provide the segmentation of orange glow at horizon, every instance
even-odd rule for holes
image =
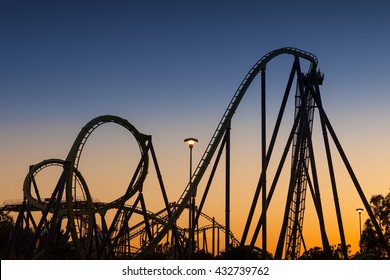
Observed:
[[[87,182],[92,197],[104,202],[110,202],[124,194],[140,158],[140,151],[132,135],[120,127],[106,124],[91,135],[86,144],[81,157],[79,168]],[[231,229],[235,237],[240,241],[261,169],[259,112],[253,112],[259,102],[259,96],[253,95],[244,100],[232,122],[231,157]],[[208,120],[209,116],[205,115],[192,122],[193,126],[184,124],[175,129],[164,130],[153,136],[153,143],[170,202],[175,202],[180,196],[188,183],[188,160],[187,149],[181,142],[185,135],[194,134],[201,140],[194,149],[194,165],[199,161],[203,151],[207,148],[207,142],[214,128]],[[377,159],[378,155],[360,148],[371,145],[371,135],[365,134],[357,138],[348,136],[348,128],[343,123],[337,122],[334,126],[364,191],[368,201],[372,195],[389,191],[383,188],[383,182],[389,182],[387,158]],[[346,241],[351,247],[352,254],[358,251],[359,230],[358,217],[355,209],[362,206],[359,196],[334,146],[332,146],[333,158],[337,184],[338,198],[340,202]],[[329,243],[334,246],[340,243],[339,232],[335,213],[334,198],[331,187],[321,131],[316,115],[313,137],[317,168],[320,184],[320,193]],[[267,213],[267,230],[268,251],[274,254],[280,231],[286,201],[291,150]],[[4,152],[7,158],[14,158],[14,152],[26,155],[25,159],[34,159],[37,163],[46,157],[66,158],[66,148],[71,146],[71,140],[77,129],[67,130],[66,139],[69,143],[64,144],[65,140],[44,142],[38,139],[41,135],[53,140],[49,135],[56,133],[54,124],[52,129],[39,136],[30,131],[37,143],[41,143],[40,149],[33,149],[33,145]],[[206,214],[216,219],[220,224],[224,224],[225,214],[224,196],[225,174],[224,159],[223,155],[203,210]],[[303,236],[307,249],[316,246],[322,247],[318,221],[312,201],[311,195],[308,190],[306,200],[305,221],[303,227]],[[143,191],[149,212],[156,212],[164,208],[154,165],[151,163]],[[291,119],[283,123],[274,153],[267,171],[268,189],[272,182],[291,124]],[[6,177],[5,185],[22,187],[22,181],[31,162],[13,162],[19,172]],[[58,173],[53,174],[47,178],[39,177],[42,194],[46,197],[50,195]],[[198,189],[197,203],[199,203],[213,163],[211,163]],[[1,191],[5,199],[14,198],[15,194],[21,198],[22,194],[8,188]],[[249,235],[249,240],[260,214],[261,204],[259,201]],[[277,97],[273,97],[270,104],[276,108],[278,104]],[[185,227],[187,219],[184,211],[181,224]],[[256,241],[256,246],[261,247],[261,233]],[[362,212],[362,225],[368,216]],[[293,116],[292,105],[286,115]],[[267,134],[271,135],[271,128],[267,126]],[[8,165],[1,168],[2,172],[7,170]],[[52,156],[60,150],[63,154]],[[269,119],[275,119],[275,111]],[[221,241],[221,251],[225,247]],[[142,132],[142,127],[136,127]],[[134,197],[128,203],[134,202]]]
[[[89,139],[81,158],[80,169],[88,184],[93,198],[98,199],[102,202],[109,202],[123,195],[131,176],[140,157],[139,149],[131,135],[117,126],[105,125]],[[250,159],[253,155],[251,141],[256,142],[257,140],[246,140],[247,146],[239,145],[233,135],[232,160],[232,175],[231,190],[232,194],[231,209],[231,228],[235,237],[240,240],[259,175],[260,165],[259,156],[255,156],[256,160]],[[356,208],[362,205],[347,175],[338,175],[339,183],[339,195],[343,216],[344,227],[347,243],[351,245],[353,254],[358,250],[359,229]],[[169,161],[172,155],[162,149],[156,142],[156,151],[163,177],[170,201],[175,201],[180,195],[187,183],[188,163],[185,147],[183,147],[180,159],[176,161]],[[286,177],[271,202],[268,214],[268,249],[272,254],[275,249],[280,230],[281,221],[285,205],[287,182]],[[204,211],[207,215],[214,217],[219,223],[224,224],[224,168],[222,163],[217,172],[217,176],[205,204]],[[325,180],[322,186],[321,193],[328,237],[331,245],[336,245],[340,242],[332,195],[329,182]],[[317,218],[308,192],[303,235],[307,248],[318,246],[322,247]],[[151,164],[144,189],[144,194],[150,211],[160,211],[164,206],[159,194],[158,183],[153,165]],[[37,179],[43,196],[50,196],[52,189],[56,182],[58,173],[56,173],[43,179],[43,174]],[[203,143],[194,150],[195,158],[199,159]],[[319,167],[319,175],[326,177],[327,170]],[[199,203],[203,189],[199,187],[197,200]],[[341,170],[343,165],[337,162],[335,170]],[[256,243],[260,248],[261,240],[261,234]],[[238,128],[240,136],[246,128]],[[363,211],[362,223],[367,219]],[[254,221],[258,219],[259,211],[257,211]],[[187,218],[181,218],[184,226]],[[273,170],[272,164],[269,169]],[[220,250],[224,250],[223,245]]]

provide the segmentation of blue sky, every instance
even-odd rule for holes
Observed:
[[[148,107],[151,113],[163,106],[185,107],[187,96],[197,95],[191,102],[199,102],[202,106],[214,99],[221,103],[226,102],[246,72],[259,57],[273,49],[286,46],[298,47],[316,54],[326,75],[340,87],[367,79],[371,89],[385,79],[386,53],[390,42],[387,33],[389,7],[371,2],[349,4],[321,3],[312,6],[309,1],[297,1],[292,5],[282,1],[273,1],[264,5],[258,1],[188,1],[78,1],[15,1],[5,1],[2,5],[2,87],[5,93],[7,108],[15,113],[14,107],[18,107],[18,118],[54,118],[66,119],[88,113],[92,116],[99,112],[117,110],[122,113],[128,111],[124,104],[136,102],[143,107]],[[1,112],[7,116],[13,115],[5,109]],[[33,109],[45,106],[45,111]],[[203,96],[207,96],[208,102],[204,102]],[[370,80],[375,74],[376,80]]]
[[[0,96],[0,129],[1,137],[0,152],[1,200],[21,198],[21,186],[29,165],[51,157],[64,158],[81,127],[91,119],[102,114],[113,114],[127,119],[142,132],[153,135],[163,170],[168,174],[166,180],[177,187],[169,193],[175,198],[181,194],[180,186],[184,187],[187,173],[182,171],[187,161],[187,150],[183,143],[184,138],[195,135],[200,141],[195,160],[200,157],[230,100],[241,81],[256,61],[271,50],[283,47],[295,47],[311,52],[318,57],[320,70],[326,74],[322,88],[323,100],[330,118],[353,164],[358,165],[357,173],[362,175],[364,183],[370,184],[375,177],[375,186],[366,187],[367,195],[388,193],[390,185],[389,169],[390,147],[389,119],[390,87],[388,82],[390,61],[389,50],[390,4],[384,1],[316,1],[203,1],[1,1],[0,6]],[[249,97],[237,111],[238,124],[250,124],[251,110],[258,110],[255,97]],[[100,144],[103,149],[107,134]],[[287,58],[287,72],[290,66]]]

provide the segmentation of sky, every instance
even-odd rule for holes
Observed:
[[[98,116],[108,114],[125,118],[141,132],[153,136],[153,143],[170,201],[178,200],[188,181],[188,149],[182,141],[189,136],[200,139],[193,151],[194,165],[199,161],[236,89],[252,66],[266,53],[282,47],[295,47],[315,54],[325,78],[321,91],[324,107],[368,199],[374,194],[387,194],[390,190],[390,138],[389,121],[390,87],[388,80],[390,69],[390,36],[388,31],[390,6],[386,1],[340,1],[336,2],[288,1],[86,1],[5,1],[0,2],[0,140],[0,201],[22,198],[22,184],[30,166],[48,158],[65,158],[77,134],[88,121]],[[232,230],[239,239],[246,218],[260,171],[260,104],[259,89],[254,84],[245,96],[236,113],[232,125]],[[86,144],[80,163],[80,169],[87,181],[93,197],[110,202],[124,192],[129,179],[129,171],[139,159],[135,142],[123,128],[107,124],[96,130]],[[341,163],[336,163],[336,174],[341,183],[340,200],[348,242],[356,252],[359,229],[356,209],[362,205]],[[270,78],[275,88],[284,87],[292,64],[292,56],[283,56],[272,62]],[[334,207],[328,185],[322,193],[325,211],[331,244],[339,243],[332,216]],[[223,224],[224,209],[220,198],[224,186],[218,186],[210,195],[210,202],[204,210]],[[56,175],[42,173],[42,192],[50,196]],[[268,98],[269,110],[275,114],[280,106],[280,96],[276,93]],[[285,193],[281,190],[270,210],[277,211],[284,202]],[[309,230],[306,242],[310,246],[321,245],[319,238],[311,238]],[[279,228],[270,226],[271,251]],[[155,195],[156,179],[150,179],[150,196],[152,202]],[[320,171],[326,175],[326,164],[318,163]],[[157,211],[160,203],[150,204],[151,211]],[[308,229],[315,223],[306,222]],[[307,219],[311,218],[308,204]],[[222,179],[217,179],[217,184],[223,184]]]

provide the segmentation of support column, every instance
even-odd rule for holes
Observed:
[[[261,74],[261,111],[262,135],[261,139],[262,145],[262,177],[261,175],[262,183],[262,212],[264,216],[264,220],[262,230],[262,248],[263,252],[267,252],[267,216],[266,218],[267,204],[266,171],[267,167],[266,142],[266,84],[265,86],[266,80],[265,69],[262,69]]]
[[[226,181],[225,206],[225,250],[227,253],[230,248],[230,131],[231,127],[230,122],[227,128],[225,133],[226,141]]]

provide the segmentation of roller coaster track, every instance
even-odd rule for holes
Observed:
[[[225,132],[229,125],[244,95],[254,79],[261,70],[265,70],[267,63],[274,58],[283,54],[287,54],[302,58],[310,61],[310,71],[317,68],[318,60],[316,56],[308,52],[295,48],[288,48],[281,48],[270,52],[261,58],[251,69],[245,77],[236,91],[220,121],[203,155],[192,176],[192,185],[188,184],[185,188],[177,203],[178,206],[166,226],[154,240],[149,245],[145,252],[152,249],[163,237],[166,233],[174,224],[190,200],[191,193],[196,193],[197,188],[213,157],[223,137]]]
[[[138,144],[140,149],[141,155],[143,155],[146,148],[146,135],[142,134],[131,124],[126,120],[122,118],[115,116],[109,115],[105,115],[96,118],[87,123],[80,132],[77,137],[73,144],[69,153],[65,161],[72,163],[72,168],[77,170],[82,152],[84,147],[87,140],[94,130],[103,124],[108,123],[115,123],[127,129],[135,138]],[[134,185],[130,194],[127,199],[133,196],[140,188],[147,174],[148,166],[148,158],[145,154],[145,159],[142,166],[141,166],[139,175],[137,181]],[[72,191],[74,183],[72,179],[73,178],[71,171],[68,178],[66,191],[67,201],[72,201],[72,196],[74,195]],[[125,197],[120,197],[115,200],[109,203],[111,208],[112,205],[118,205]],[[72,204],[68,205],[69,209],[72,209]]]
[[[24,199],[20,205],[3,205],[0,211],[19,211],[18,222],[23,231],[23,219],[34,223],[35,241],[43,241],[40,237],[40,232],[44,227],[50,232],[48,246],[52,246],[52,241],[58,236],[67,240],[71,237],[73,247],[79,258],[104,258],[129,257],[142,258],[153,254],[165,236],[168,240],[170,230],[181,248],[176,252],[184,250],[186,229],[178,227],[177,223],[184,210],[189,207],[191,195],[196,194],[199,185],[219,146],[220,148],[212,172],[216,169],[223,147],[228,152],[227,143],[231,121],[245,94],[257,75],[261,72],[262,82],[262,97],[265,97],[265,71],[268,63],[277,56],[285,54],[294,56],[294,62],[274,130],[267,151],[265,132],[262,132],[262,168],[259,181],[245,227],[241,243],[233,236],[227,217],[225,227],[201,211],[203,203],[214,175],[211,175],[196,218],[202,217],[213,224],[203,224],[195,229],[199,232],[215,228],[222,229],[226,234],[226,251],[230,241],[234,244],[244,246],[262,186],[263,187],[262,212],[250,245],[250,249],[256,249],[255,243],[260,229],[263,225],[263,246],[260,251],[266,252],[266,213],[290,147],[293,146],[291,175],[284,217],[275,257],[281,259],[284,243],[286,247],[286,258],[296,258],[300,253],[300,246],[303,241],[302,231],[306,197],[306,190],[309,185],[319,220],[324,249],[329,246],[327,239],[321,204],[319,186],[316,175],[311,135],[313,122],[314,108],[318,108],[320,116],[340,233],[345,259],[347,257],[345,241],[327,132],[331,135],[345,165],[386,250],[390,252],[368,203],[321,104],[319,85],[322,81],[317,68],[318,60],[313,54],[294,48],[282,48],[270,52],[258,60],[244,78],[234,94],[216,128],[190,180],[176,202],[169,202],[164,188],[150,136],[141,133],[126,120],[116,116],[108,115],[97,117],[86,124],[76,138],[65,160],[55,159],[45,160],[31,167],[25,179],[23,187]],[[135,138],[140,150],[141,158],[125,193],[118,198],[106,203],[97,202],[93,200],[86,182],[79,170],[79,164],[84,146],[94,130],[106,123],[115,123],[127,129]],[[268,163],[276,140],[288,96],[296,73],[297,75],[297,88],[295,118],[291,132],[267,197],[265,180]],[[154,213],[147,209],[142,192],[149,165],[149,154],[151,152],[166,209]],[[50,199],[42,199],[34,177],[45,168],[51,166],[63,167],[62,173]],[[304,59],[310,63],[306,78],[300,69],[299,59]],[[62,236],[56,225],[56,220],[60,226],[63,218],[67,218],[66,233]],[[109,228],[104,216],[108,210],[116,212]],[[41,211],[43,216],[37,226],[30,211]],[[30,242],[22,258],[32,256],[34,243]],[[96,214],[102,215],[102,231],[97,231]],[[50,255],[43,244],[37,256]],[[265,104],[262,108],[262,129],[265,131]],[[140,236],[139,247],[129,242]],[[129,199],[138,195],[133,205],[128,205]],[[129,222],[133,213],[141,215],[141,221],[137,217]],[[48,213],[52,213],[52,222],[49,226]],[[12,240],[15,240],[18,232],[15,228]],[[314,180],[310,181],[309,166]],[[196,227],[187,230],[190,242],[190,232]],[[83,198],[78,200],[80,190]],[[8,257],[11,251],[7,249]]]
[[[141,189],[147,173],[149,164],[147,149],[148,136],[141,133],[126,120],[116,116],[107,115],[96,118],[88,122],[82,129],[76,138],[65,160],[48,160],[33,166],[25,180],[24,187],[24,195],[33,206],[46,211],[47,203],[41,200],[38,190],[35,186],[34,177],[39,171],[48,166],[55,165],[64,165],[63,177],[65,174],[65,208],[62,204],[58,210],[60,215],[67,215],[68,223],[75,249],[79,252],[80,257],[85,258],[80,242],[93,234],[91,227],[83,238],[78,235],[74,217],[83,216],[87,224],[94,225],[94,215],[99,212],[103,213],[109,209],[123,209],[116,212],[119,220],[120,211],[126,211],[125,203]],[[127,190],[124,195],[111,202],[105,203],[94,203],[87,185],[78,168],[84,146],[94,130],[106,123],[115,123],[125,128],[136,138],[141,154],[141,160]],[[294,48],[282,48],[270,52],[261,58],[251,69],[245,77],[236,91],[221,119],[203,155],[192,176],[192,185],[188,184],[172,209],[167,212],[165,216],[160,219],[154,216],[160,227],[159,232],[149,240],[144,249],[139,256],[151,253],[157,245],[167,233],[173,227],[190,200],[191,193],[195,193],[199,184],[224,136],[226,130],[229,126],[234,114],[247,90],[258,73],[266,68],[267,63],[275,57],[284,54],[289,54],[310,61],[310,68],[316,69],[318,59],[310,53]],[[81,186],[81,190],[85,200],[82,205],[76,201],[78,194],[77,185]],[[52,197],[52,201],[62,199],[62,191],[57,193],[57,197]],[[36,193],[34,198],[31,194],[31,188],[33,184]],[[151,217],[155,214],[145,213],[147,209],[143,208],[144,214]],[[88,243],[83,247],[89,247]]]
[[[293,142],[292,161],[292,166],[294,165],[295,155],[297,155],[296,159],[299,163],[295,171],[296,175],[296,180],[294,190],[293,198],[290,205],[286,242],[286,259],[294,259],[300,256],[301,243],[303,242],[303,236],[302,236],[306,197],[306,193],[308,182],[310,179],[308,168],[310,164],[309,144],[307,139],[311,137],[313,126],[314,111],[315,105],[314,99],[309,93],[306,97],[305,94],[301,89],[297,88],[295,99],[295,118],[299,113],[300,109],[303,105],[304,107],[306,117],[300,120],[298,127],[307,129],[297,129]]]
[[[79,238],[75,230],[76,226],[75,227],[73,216],[75,213],[79,215],[74,209],[74,204],[71,197],[76,197],[74,185],[74,181],[73,170],[77,170],[83,148],[88,138],[95,129],[105,123],[115,123],[125,128],[135,137],[140,149],[142,159],[142,165],[139,166],[139,172],[138,177],[135,182],[131,185],[124,195],[109,203],[104,207],[110,207],[122,205],[142,188],[143,183],[146,177],[148,169],[148,156],[144,153],[146,149],[146,135],[142,134],[131,124],[126,120],[116,116],[109,115],[105,115],[96,118],[87,123],[80,132],[72,146],[70,151],[65,161],[70,163],[70,171],[67,178],[66,187],[67,214],[69,220],[68,225],[71,230],[72,238],[77,251],[83,256],[83,251],[79,242]],[[94,206],[91,200],[89,209],[84,209],[89,216],[91,225],[94,213]]]
[[[57,159],[53,159],[45,160],[32,166],[24,181],[23,190],[24,198],[29,204],[28,211],[41,211],[43,216],[39,228],[43,223],[47,224],[46,216],[50,211],[55,219],[66,216],[68,220],[67,228],[70,230],[73,243],[81,258],[88,257],[84,255],[81,242],[86,242],[80,240],[88,240],[92,234],[92,226],[87,229],[84,236],[79,235],[78,227],[75,223],[76,217],[82,216],[87,225],[94,225],[95,213],[103,213],[109,209],[123,207],[126,201],[128,200],[142,188],[148,169],[148,155],[145,151],[146,145],[148,139],[146,135],[139,133],[137,129],[126,120],[116,116],[107,115],[96,118],[88,122],[82,129],[75,140],[68,155],[65,160]],[[127,129],[135,138],[138,144],[141,154],[141,160],[125,194],[122,196],[108,203],[96,203],[92,198],[86,182],[78,169],[79,163],[83,149],[89,137],[94,130],[105,123],[115,123]],[[51,166],[58,166],[63,167],[63,172],[50,199],[42,199],[34,177],[45,168]],[[81,189],[82,199],[78,200],[78,191]],[[18,207],[17,205],[12,208]]]
[[[47,207],[47,203],[46,199],[42,200],[38,189],[35,181],[35,176],[45,168],[53,166],[64,167],[65,160],[60,159],[49,159],[41,162],[32,166],[31,167],[29,172],[25,178],[23,186],[24,197],[35,207],[38,209],[43,210]],[[81,174],[78,169],[74,169],[72,174],[74,179],[74,186],[79,185],[83,193],[82,195],[83,199],[80,201],[85,201],[91,204],[93,200],[91,196],[85,180]],[[77,200],[76,197],[72,197],[72,199],[76,204]],[[65,204],[60,208],[66,209]],[[64,199],[60,202],[66,202],[66,199]],[[35,192],[35,198],[32,193],[32,192]]]
[[[168,212],[166,208],[156,212],[147,211],[148,216],[152,221],[150,226],[157,226],[157,230],[155,230],[156,233],[160,232],[160,230],[164,228],[169,217]],[[222,232],[226,232],[225,226],[220,224],[208,215],[202,212],[201,211],[200,216],[210,223],[197,229],[198,232],[214,228],[218,228],[222,230]],[[145,234],[146,229],[145,228],[145,222],[140,222],[135,225],[129,228],[130,234],[130,239],[133,239],[138,236]],[[230,230],[229,234],[232,242],[236,246],[238,246],[239,242],[235,237],[233,233]],[[176,227],[181,234],[183,240],[184,238],[184,233],[187,229],[181,228],[176,225]],[[143,213],[142,209],[136,206],[133,211],[139,214]],[[136,255],[140,253],[144,249],[142,245],[134,254]],[[170,206],[173,211],[177,206],[174,202]],[[133,206],[127,205],[126,208],[128,210],[133,209]],[[147,244],[145,240],[141,244]]]

